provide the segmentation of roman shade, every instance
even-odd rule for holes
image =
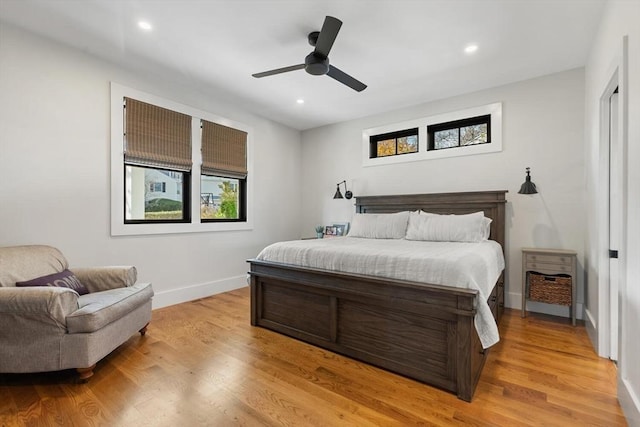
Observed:
[[[191,116],[125,97],[125,110],[124,114],[125,124],[125,163],[130,164],[177,170],[187,172],[191,170],[192,162],[191,137],[192,131],[191,126],[192,120]]]
[[[228,177],[230,178],[245,179],[247,175],[246,156],[247,134],[246,132],[204,120],[202,120],[202,174]]]

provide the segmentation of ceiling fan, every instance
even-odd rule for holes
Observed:
[[[253,77],[260,78],[287,72],[303,69],[308,73],[314,75],[326,75],[359,92],[365,89],[366,85],[330,64],[328,56],[343,22],[336,18],[327,15],[320,32],[316,31],[312,32],[308,35],[308,41],[310,45],[315,47],[314,51],[307,55],[304,63],[263,72],[252,74]]]

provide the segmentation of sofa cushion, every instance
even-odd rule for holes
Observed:
[[[78,298],[79,309],[67,317],[67,328],[69,333],[88,333],[96,331],[116,320],[123,317],[149,300],[153,295],[153,291],[150,283],[140,283],[129,287],[119,288],[83,295]]]
[[[105,267],[77,268],[72,268],[71,270],[91,292],[97,292],[122,287],[132,286],[137,280],[137,269],[133,266],[107,266]]]
[[[44,286],[69,288],[75,290],[80,295],[84,295],[89,293],[88,289],[84,286],[72,272],[67,269],[61,272],[39,277],[27,281],[15,282],[16,287]]]
[[[61,272],[68,268],[68,262],[59,250],[50,246],[38,245],[23,246],[5,247],[0,248],[0,286],[5,287],[13,287],[17,281],[24,281],[50,274]]]

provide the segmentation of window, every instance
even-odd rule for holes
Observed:
[[[244,196],[246,192],[245,188],[246,180],[242,180],[230,178],[203,175],[201,178],[201,219],[204,221],[213,221],[240,220],[246,216]]]
[[[239,130],[207,121],[202,119],[201,123],[202,133],[202,141],[201,145],[202,153],[201,198],[200,214],[202,222],[223,221],[246,221],[246,179],[247,175],[246,158],[246,147],[247,133]]]
[[[187,115],[129,98],[124,97],[124,120],[125,126],[124,143],[125,183],[125,223],[156,222],[190,222],[190,212],[187,186],[192,163],[191,156],[191,117]]]
[[[216,231],[247,230],[252,229],[252,138],[251,128],[238,122],[117,84],[111,82],[111,234],[115,236]]]
[[[155,221],[153,222],[184,220],[184,214],[189,204],[184,202],[184,187],[188,181],[185,177],[185,173],[139,166],[125,165],[125,218],[128,223],[134,222]],[[167,179],[167,182],[157,182],[158,179]]]
[[[491,142],[491,115],[484,115],[476,117],[431,125],[427,127],[428,141],[428,150],[438,150],[457,147],[461,147],[487,143]]]
[[[408,162],[432,160],[454,157],[502,152],[502,104],[498,102],[490,104],[405,121],[362,130],[362,163],[363,167],[390,165]]]
[[[166,183],[164,182],[151,182],[149,186],[149,191],[152,192],[159,192],[166,193]],[[146,182],[146,178],[145,176],[145,180]]]
[[[418,129],[416,128],[376,135],[370,136],[370,158],[385,157],[418,152]]]

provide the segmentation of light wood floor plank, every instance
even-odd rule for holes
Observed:
[[[36,374],[0,374],[0,427],[61,425],[154,426],[396,426],[414,425],[437,426],[625,426],[626,422],[616,398],[616,365],[595,355],[583,326],[571,326],[568,320],[533,314],[522,320],[518,311],[508,309],[500,326],[501,341],[491,350],[472,403],[465,402],[446,392],[249,324],[249,291],[245,288],[223,294],[155,311],[146,337],[134,336],[100,362],[88,384],[73,384],[73,371]]]

